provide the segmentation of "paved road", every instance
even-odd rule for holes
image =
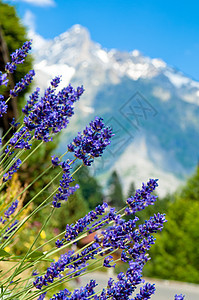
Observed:
[[[171,281],[164,280],[160,280],[146,279],[146,281],[151,283],[155,283],[156,289],[156,294],[152,296],[151,300],[173,300],[175,294],[181,294],[186,295],[185,300],[199,300],[199,285],[190,284]],[[96,273],[92,273],[85,275],[82,277],[80,277],[80,282],[76,287],[87,285],[85,284],[88,283],[90,279],[95,279],[99,285],[96,290],[101,290],[107,283],[109,277],[113,277],[114,276],[109,276],[108,274],[100,272],[94,272]]]

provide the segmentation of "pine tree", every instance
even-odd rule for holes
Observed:
[[[82,193],[83,198],[84,198],[87,203],[90,210],[94,209],[97,205],[102,204],[104,196],[103,195],[102,188],[99,184],[96,178],[92,177],[89,172],[89,168],[88,168],[84,166],[83,167],[79,169],[79,170],[75,176],[77,182],[80,186]]]
[[[134,196],[136,190],[135,185],[134,181],[133,183],[132,181],[129,187],[128,193],[127,194],[127,198],[132,197],[130,196]]]
[[[117,208],[118,209],[119,209],[125,206],[123,195],[122,186],[118,175],[116,171],[113,171],[108,182],[108,203],[112,206]]]

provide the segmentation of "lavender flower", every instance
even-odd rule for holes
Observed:
[[[3,176],[3,182],[7,182],[10,178],[11,179],[13,174],[19,169],[21,162],[20,158],[19,160],[18,158],[10,168],[8,171],[8,173],[5,173]],[[14,157],[13,159],[15,159]]]
[[[38,88],[37,87],[36,91],[35,91],[29,96],[29,100],[27,100],[27,103],[24,108],[22,108],[23,113],[27,115],[29,114],[33,107],[36,102],[38,101],[39,97],[39,93],[40,89]]]
[[[31,83],[33,79],[33,77],[35,74],[34,70],[30,70],[29,73],[28,73],[23,77],[25,78],[22,78],[20,82],[19,82],[15,85],[14,89],[10,90],[10,95],[11,97],[15,97]]]
[[[129,207],[128,206],[125,210],[126,214],[134,214],[138,211],[142,210],[143,209],[149,205],[153,205],[157,198],[158,197],[150,194],[155,190],[155,189],[158,185],[157,183],[158,179],[150,179],[146,186],[143,182],[142,187],[141,191],[140,189],[136,190],[135,196],[133,198],[133,196],[127,199],[127,203]]]
[[[49,268],[48,268],[44,276],[38,276],[34,282],[33,281],[33,285],[38,289],[40,289],[44,286],[46,286],[53,282],[55,278],[58,278],[65,269],[70,269],[74,270],[66,275],[75,276],[73,277],[77,276],[82,272],[86,270],[86,266],[86,262],[90,260],[91,259],[95,259],[95,255],[99,253],[101,249],[100,245],[98,243],[94,243],[90,246],[89,246],[83,250],[78,254],[74,255],[74,251],[68,251],[68,253],[63,254],[57,262],[53,263],[52,262]],[[85,268],[85,270],[81,271],[77,270],[84,268]]]
[[[55,293],[52,298],[49,299],[51,300],[66,300],[71,298],[67,297],[67,296],[71,295],[71,292],[67,289],[63,289],[65,290],[61,291],[55,295]]]
[[[95,236],[95,241],[101,244],[103,248],[107,248],[111,247],[111,250],[118,249],[124,249],[128,248],[127,243],[131,241],[131,235],[136,225],[138,218],[133,219],[135,220],[130,220],[126,222],[118,215],[114,225],[109,227],[103,231],[102,231],[100,236]]]
[[[80,186],[76,184],[74,187],[70,187],[69,184],[74,181],[70,173],[71,165],[73,161],[66,161],[68,162],[63,162],[59,163],[63,170],[62,180],[60,180],[60,185],[58,191],[58,193],[52,198],[54,199],[52,203],[54,207],[58,208],[62,206],[61,205],[60,201],[67,201],[69,196],[75,192],[79,187]],[[52,160],[52,161],[54,165],[54,160]],[[58,162],[57,159],[56,161]]]
[[[47,293],[46,291],[45,293],[41,294],[37,300],[41,300],[45,299],[45,297]]]
[[[111,265],[110,263],[113,262],[113,256],[110,255],[104,259],[103,266],[106,267],[111,268],[109,267],[114,267],[115,269],[116,264]]]
[[[132,299],[135,300],[146,300],[151,298],[151,295],[155,293],[155,285],[153,284],[148,283],[144,284],[144,286],[140,288],[140,293],[136,295],[136,297]]]
[[[0,95],[0,117],[2,117],[5,112],[6,114],[8,106],[5,102],[6,101],[2,101],[4,100],[4,96],[2,95]]]
[[[12,122],[11,120],[11,124],[14,128],[18,128],[17,127],[20,123],[15,121],[15,120],[14,116]]]
[[[32,138],[31,134],[27,131],[26,127],[22,127],[19,132],[14,133],[13,137],[10,139],[9,146],[13,147],[15,149],[29,149],[31,148],[31,144],[29,144],[29,142],[31,139]],[[9,147],[8,149],[10,150]],[[7,150],[6,151],[7,153]]]
[[[16,69],[16,65],[19,64],[23,63],[28,53],[31,49],[31,45],[32,41],[27,41],[23,44],[22,48],[17,49],[16,51],[11,54],[11,63],[9,62],[6,64],[5,69],[8,72],[13,73]]]
[[[122,272],[118,274],[117,279],[118,277],[118,281],[115,282],[112,278],[108,281],[108,285],[106,289],[104,289],[100,295],[95,297],[94,299],[97,300],[113,299],[118,300],[124,299],[126,300],[131,299],[130,297],[135,290],[138,284],[142,283],[142,273],[143,265],[139,262],[133,262],[133,261],[129,263],[129,267],[126,273],[127,274],[122,273]]]
[[[181,295],[183,294],[177,295],[176,293],[174,300],[183,300],[185,296]]]
[[[4,212],[4,216],[7,218],[11,217],[9,216],[11,215],[15,212],[18,206],[19,201],[18,200],[14,200],[16,201],[12,202],[11,206]]]
[[[7,86],[7,84],[9,80],[7,78],[7,74],[5,73],[4,75],[0,70],[0,86],[3,85]]]
[[[59,84],[61,80],[61,76],[58,76],[54,78],[51,82],[51,86],[54,88],[56,88]]]
[[[57,240],[56,245],[57,247],[61,247],[65,241],[69,241],[73,240],[81,233],[87,228],[88,230],[88,225],[92,223],[93,221],[98,219],[98,217],[102,215],[105,211],[108,206],[107,203],[103,203],[102,205],[98,205],[95,209],[95,211],[91,211],[86,215],[82,218],[77,221],[75,225],[74,224],[70,225],[68,224],[66,225],[66,229],[65,238],[60,241],[61,240]]]
[[[72,294],[71,292],[70,292],[66,289],[65,289],[62,291],[61,291],[52,297],[54,298],[50,298],[50,300],[74,300],[81,299],[81,300],[90,298],[95,293],[94,290],[94,289],[97,285],[95,280],[91,280],[85,287],[80,287],[80,289],[75,289]],[[68,297],[69,296],[71,297]]]
[[[105,127],[105,124],[101,121],[104,119],[96,117],[95,120],[90,122],[89,127],[86,127],[82,134],[78,133],[77,137],[74,138],[72,143],[68,145],[68,149],[70,152],[74,152],[75,157],[76,157],[82,160],[85,165],[90,166],[93,161],[93,158],[101,156],[104,150],[110,143],[110,139],[113,135],[112,133],[112,129],[108,127]]]
[[[60,165],[60,160],[57,156],[56,158],[54,154],[53,156],[50,157],[52,157],[51,161],[53,166],[55,167],[59,165]]]
[[[55,133],[59,132],[62,128],[66,128],[69,122],[69,118],[74,114],[74,103],[79,99],[83,92],[83,87],[78,87],[77,90],[73,89],[71,85],[63,89],[57,94],[55,94],[54,86],[47,89],[43,97],[33,105],[28,115],[24,117],[24,121],[25,125],[29,131],[35,130],[34,137],[39,140],[43,140],[47,142],[53,139],[50,137],[50,133]],[[56,80],[54,78],[53,85]],[[25,110],[27,113],[27,108]]]
[[[19,222],[20,221],[16,220],[11,224],[11,226],[5,230],[5,233],[7,233],[7,235],[4,235],[4,239],[8,239],[9,235],[14,231],[16,231],[14,230],[18,227],[16,226]]]

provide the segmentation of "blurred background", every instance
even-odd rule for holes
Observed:
[[[77,106],[75,115],[68,128],[50,145],[46,145],[21,171],[17,179],[21,185],[29,183],[39,171],[45,168],[51,155],[65,153],[67,143],[95,116],[103,117],[106,124],[112,127],[115,134],[111,145],[103,158],[99,158],[91,169],[82,168],[76,177],[81,188],[66,205],[66,209],[59,212],[50,225],[58,231],[64,230],[65,226],[60,220],[66,219],[70,224],[104,200],[120,209],[125,205],[125,199],[134,194],[135,190],[150,178],[159,178],[159,187],[157,191],[159,199],[155,206],[147,209],[138,216],[142,222],[157,211],[166,213],[168,221],[162,234],[157,237],[157,243],[151,251],[152,260],[145,269],[145,276],[195,283],[199,283],[199,167],[199,70],[198,66],[199,48],[199,3],[195,1],[134,1],[47,0],[18,0],[14,1],[0,1],[0,70],[4,69],[5,62],[9,55],[29,37],[33,40],[32,56],[13,78],[14,83],[32,67],[36,70],[36,79],[27,92],[10,105],[8,118],[0,124],[2,132],[7,129],[13,116],[20,115],[20,110],[31,91],[39,85],[42,93],[48,86],[51,79],[57,75],[62,75],[61,88],[71,83],[75,87],[83,84],[85,92]],[[53,177],[57,170],[53,170],[26,195],[26,201],[48,181],[49,176]],[[37,220],[35,224],[39,229],[40,224]],[[41,162],[38,170],[37,160]],[[42,239],[49,233],[44,232]]]

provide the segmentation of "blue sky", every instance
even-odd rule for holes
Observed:
[[[161,58],[170,65],[175,67],[183,72],[190,77],[199,81],[199,1],[183,1],[133,0],[49,0],[11,0],[6,2],[16,5],[19,16],[35,27],[35,31],[46,38],[52,38],[65,31],[75,24],[80,24],[88,28],[92,39],[108,49],[115,48],[125,51],[129,51],[137,49],[147,56],[154,58]]]

